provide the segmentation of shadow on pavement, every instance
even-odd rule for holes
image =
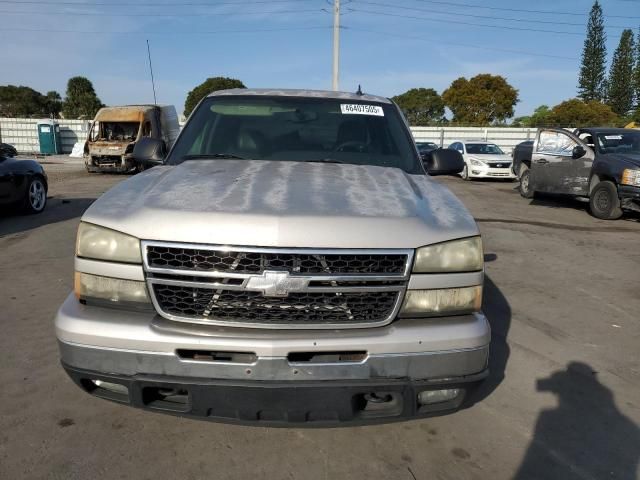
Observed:
[[[510,353],[510,349],[507,342],[507,338],[511,322],[511,308],[507,300],[489,276],[485,275],[483,294],[483,310],[491,326],[491,337],[489,361],[489,375],[470,396],[467,403],[470,406],[487,398],[504,380],[506,367]],[[491,261],[498,257],[493,254],[487,254],[494,257],[485,257],[485,261]]]
[[[537,421],[533,438],[514,480],[553,479],[606,479],[633,480],[637,478],[640,453],[640,429],[617,409],[612,392],[598,381],[596,373],[589,365],[579,362],[572,362],[563,370],[557,371],[547,378],[537,380],[537,392],[550,392],[558,396],[558,407],[541,412]]]
[[[45,225],[59,222],[81,216],[84,212],[95,200],[95,198],[73,198],[67,199],[49,198],[48,203],[45,209],[41,214],[31,215],[21,215],[16,213],[12,213],[0,215],[0,237],[23,232]]]

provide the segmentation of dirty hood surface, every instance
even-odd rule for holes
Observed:
[[[85,213],[83,220],[130,234],[141,239],[198,243],[252,246],[351,248],[410,248],[478,234],[477,226],[461,202],[445,187],[425,175],[408,175],[400,169],[370,166],[319,163],[237,160],[186,161],[178,166],[160,166],[126,180],[103,195]]]
[[[640,154],[635,153],[617,154],[613,153],[611,154],[602,155],[601,158],[606,161],[618,161],[626,164],[630,167],[640,167]]]

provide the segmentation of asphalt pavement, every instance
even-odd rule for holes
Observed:
[[[72,287],[75,232],[82,213],[101,193],[127,176],[89,174],[77,163],[45,164],[50,179],[49,206],[41,216],[0,216],[0,479],[59,479],[114,478],[159,479],[449,479],[638,479],[640,451],[640,216],[634,214],[610,223],[589,216],[584,202],[554,198],[526,200],[518,195],[515,182],[466,182],[453,177],[439,178],[459,196],[475,216],[484,236],[487,277],[483,307],[493,327],[491,374],[469,408],[449,416],[379,426],[327,429],[276,429],[226,425],[161,415],[114,404],[86,395],[68,379],[59,364],[53,325],[54,313]]]

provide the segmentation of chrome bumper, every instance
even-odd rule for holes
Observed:
[[[137,312],[81,305],[71,295],[60,308],[55,323],[63,363],[72,367],[105,373],[127,375],[162,375],[178,377],[281,381],[318,380],[361,380],[375,378],[442,379],[478,374],[486,369],[491,331],[486,318],[481,314],[432,319],[402,319],[384,327],[344,330],[271,331],[179,324],[163,319],[152,312]],[[187,359],[178,355],[177,350],[200,350],[244,352],[256,355],[251,364]],[[291,353],[351,351],[365,351],[363,360],[355,362],[315,363],[290,361]]]

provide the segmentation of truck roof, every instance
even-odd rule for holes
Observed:
[[[324,98],[333,99],[375,102],[389,104],[393,103],[388,98],[376,95],[360,94],[349,92],[328,91],[322,90],[288,89],[245,89],[237,88],[235,89],[221,90],[210,93],[209,97],[230,95],[255,96],[270,96],[293,97]]]
[[[598,133],[609,134],[618,134],[629,133],[630,129],[623,128],[603,127],[582,127],[584,128],[579,128],[574,131],[579,132]]]
[[[154,106],[156,105],[149,104],[145,105],[130,105],[120,106],[104,107],[99,110],[96,115],[93,121],[127,122],[140,122],[144,117],[144,113],[145,113],[158,107]]]

